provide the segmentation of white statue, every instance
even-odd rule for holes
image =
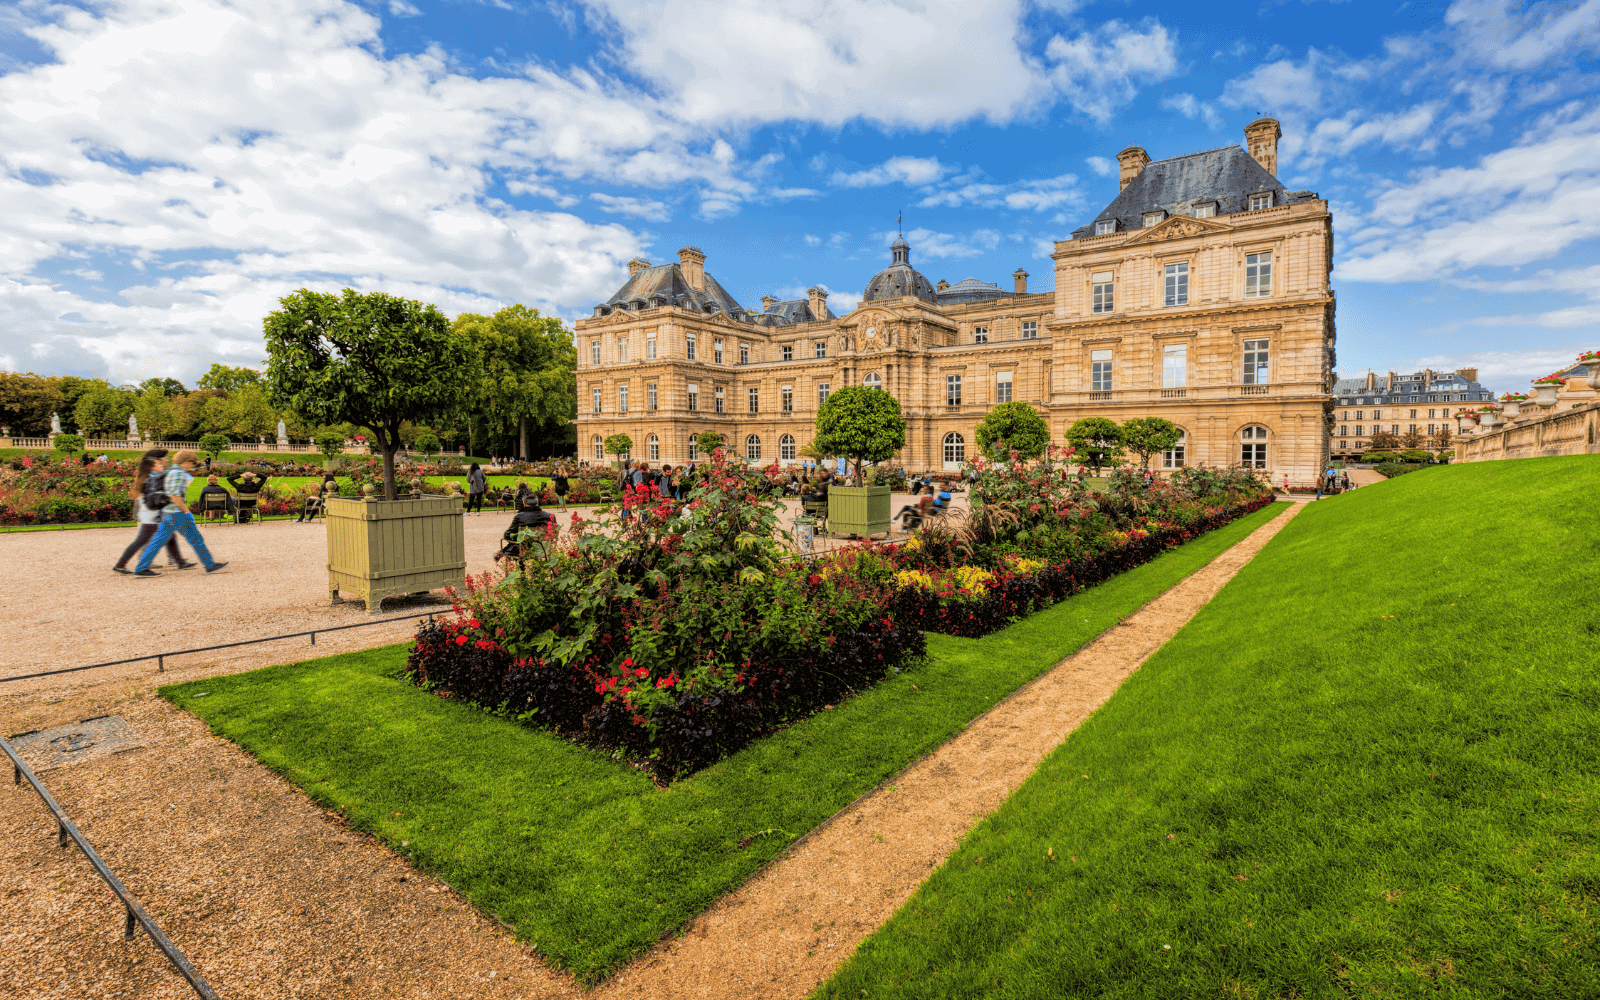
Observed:
[[[51,421],[51,434],[53,435],[62,433],[62,430],[58,414],[53,411]]]
[[[128,436],[129,440],[139,440],[139,433],[136,415],[130,413],[128,425]]]
[[[281,419],[277,423],[277,437],[279,441],[284,441],[287,437],[285,424]]]

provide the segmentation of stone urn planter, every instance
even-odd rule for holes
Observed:
[[[1481,413],[1480,420],[1480,426],[1485,433],[1493,431],[1500,422],[1500,414],[1494,410],[1485,410]]]
[[[1504,401],[1502,415],[1510,423],[1520,416],[1520,406],[1523,400],[1515,399],[1508,399]]]
[[[828,492],[828,530],[834,534],[852,534],[864,537],[889,530],[891,525],[891,488],[887,485],[856,487],[832,486]]]
[[[1600,391],[1600,356],[1590,357],[1586,356],[1579,359],[1586,366],[1588,373],[1584,383],[1591,389]]]
[[[1466,414],[1458,415],[1458,433],[1464,435],[1470,434],[1477,426],[1477,422],[1475,418]]]
[[[444,587],[464,587],[466,562],[464,538],[463,503],[459,497],[428,497],[383,501],[369,497],[365,499],[331,498],[326,502],[329,589],[333,604],[358,597],[365,601],[369,613],[378,611],[384,599],[425,592]]]
[[[1557,394],[1561,387],[1562,383],[1542,383],[1535,386],[1536,397],[1535,402],[1539,407],[1548,409],[1557,405]]]

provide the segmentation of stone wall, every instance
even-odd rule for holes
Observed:
[[[1490,429],[1479,428],[1455,439],[1455,462],[1467,462],[1577,454],[1600,454],[1600,401],[1565,409],[1553,409],[1549,412]]]

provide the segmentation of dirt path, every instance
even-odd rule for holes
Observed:
[[[740,889],[719,901],[697,920],[688,936],[665,943],[596,992],[603,997],[803,998],[849,955],[866,935],[886,920],[958,845],[959,838],[1030,776],[1037,764],[1185,623],[1304,506],[1295,505],[969,726],[963,733],[841,814]]]

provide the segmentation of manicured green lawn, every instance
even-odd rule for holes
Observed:
[[[828,998],[1051,997],[1600,997],[1600,779],[1600,586],[1600,456],[1436,466],[1309,506],[1035,772],[815,995]]]
[[[401,679],[405,646],[351,654],[162,688],[161,693],[348,818],[354,827],[372,832],[518,930],[554,963],[592,982],[680,926],[840,808],[955,734],[965,723],[1199,567],[1286,506],[1270,506],[981,641],[930,635],[928,661],[664,790],[627,765],[537,730],[425,693]]]

